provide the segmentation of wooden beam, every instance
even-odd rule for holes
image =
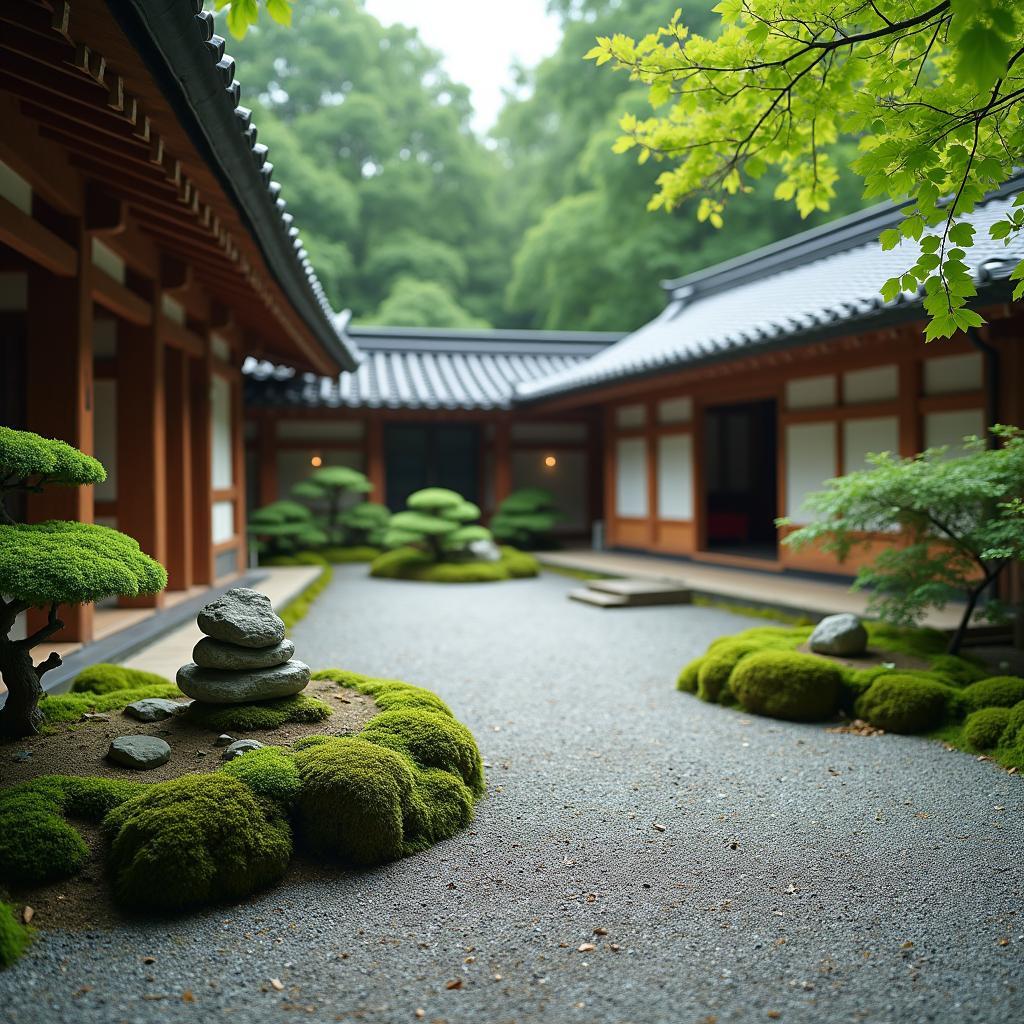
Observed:
[[[188,328],[170,319],[161,312],[158,317],[158,329],[160,337],[165,344],[179,349],[194,357],[199,358],[204,356],[205,343],[201,336]]]
[[[191,266],[186,262],[164,252],[160,259],[160,283],[163,290],[167,292],[176,291],[188,288],[192,280]]]
[[[188,356],[180,350],[168,349],[165,353],[165,376],[166,384],[165,423],[167,490],[167,541],[166,564],[169,579],[168,590],[187,590],[193,584],[193,517],[192,467],[191,392]]]
[[[19,252],[33,262],[54,275],[70,278],[75,275],[78,267],[78,254],[74,248],[5,198],[0,197],[0,242]]]
[[[126,212],[122,201],[90,181],[86,184],[84,218],[86,231],[104,235],[114,235],[122,233],[126,226]]]
[[[151,325],[153,318],[153,310],[151,304],[143,297],[96,266],[92,275],[92,295],[95,302],[124,320],[134,325],[141,326]]]

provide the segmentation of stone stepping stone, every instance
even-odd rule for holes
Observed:
[[[602,594],[607,594],[622,598],[622,601],[614,606],[648,606],[653,605],[690,604],[693,596],[687,587],[674,582],[642,579],[609,579],[588,581],[588,590]]]
[[[124,709],[124,714],[141,722],[153,722],[167,719],[187,710],[188,704],[180,703],[171,699],[157,698],[146,698],[127,705]]]
[[[248,648],[262,648],[276,646],[285,638],[285,623],[275,612],[268,597],[260,592],[247,588],[233,588],[203,608],[197,616],[197,624],[204,634],[218,640]]]
[[[138,770],[146,770],[155,768],[164,764],[170,759],[171,749],[166,741],[158,737],[142,735],[116,737],[111,743],[107,755],[107,759],[123,766]]]
[[[185,694],[203,703],[216,704],[248,703],[276,699],[293,695],[305,688],[309,681],[311,673],[310,667],[301,661],[293,660],[282,665],[243,672],[231,672],[199,667],[193,661],[181,667],[176,676],[177,685]]]
[[[229,643],[206,636],[195,645],[193,652],[193,660],[199,667],[227,671],[247,670],[273,667],[288,662],[294,655],[295,647],[291,640],[286,638],[276,645],[262,648],[243,647],[233,643]]]

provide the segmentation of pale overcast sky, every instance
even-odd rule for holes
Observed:
[[[397,22],[416,27],[427,45],[444,53],[446,69],[451,77],[471,88],[476,117],[474,124],[478,131],[485,132],[493,125],[502,104],[502,88],[511,85],[510,66],[516,59],[530,67],[554,51],[560,38],[558,20],[546,13],[544,0],[386,0],[366,0],[366,9],[386,25]]]

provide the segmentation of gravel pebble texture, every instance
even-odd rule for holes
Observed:
[[[365,579],[365,567],[337,568],[334,582],[292,633],[300,656],[315,667],[335,666],[421,684],[438,692],[476,735],[488,766],[489,789],[472,830],[407,860],[365,872],[318,873],[297,867],[282,886],[241,905],[165,921],[131,922],[113,931],[44,934],[23,961],[0,976],[0,1019],[6,1022],[128,1022],[213,1020],[398,1022],[650,1024],[780,1020],[790,1022],[1000,1022],[1024,1017],[1024,790],[1021,779],[933,742],[896,736],[864,737],[747,716],[703,703],[672,688],[677,669],[716,636],[751,627],[752,621],[709,608],[674,607],[603,611],[568,602],[564,594],[579,582],[558,577],[480,585],[442,585]]]

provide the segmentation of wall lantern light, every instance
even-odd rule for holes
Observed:
[[[322,458],[318,455],[313,455],[310,461],[313,467],[320,467],[322,464]]]
[[[553,455],[547,455],[544,459],[544,466],[550,469],[553,468],[557,465],[557,458]]]

